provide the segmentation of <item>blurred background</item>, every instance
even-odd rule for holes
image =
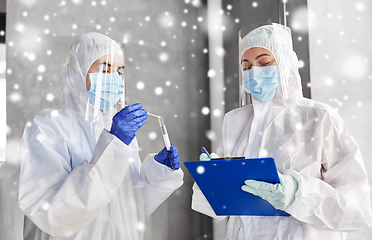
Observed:
[[[198,160],[201,145],[211,152],[216,150],[220,140],[222,120],[225,113],[239,106],[239,86],[238,31],[243,27],[252,23],[272,21],[285,24],[291,28],[294,47],[299,59],[304,96],[330,105],[336,109],[345,121],[350,131],[360,146],[371,183],[372,175],[372,129],[369,123],[372,116],[372,71],[370,67],[372,59],[372,34],[370,27],[372,20],[372,2],[368,0],[347,1],[315,0],[151,0],[53,0],[0,0],[0,239],[21,239],[22,215],[16,206],[17,192],[17,178],[13,159],[27,119],[42,109],[60,104],[61,80],[69,47],[74,38],[83,33],[94,31],[102,33],[125,44],[125,70],[127,103],[141,102],[148,111],[163,117],[172,143],[179,149],[181,162]],[[183,240],[224,239],[226,221],[217,222],[190,209],[193,179],[183,165],[185,176],[183,185],[147,219],[145,240],[172,239]],[[141,149],[140,154],[143,159],[148,153],[157,153],[164,145],[159,127],[156,119],[149,118],[145,126],[139,130],[137,136]],[[372,239],[372,230],[348,233],[348,239]],[[14,209],[4,209],[4,204],[13,202]]]

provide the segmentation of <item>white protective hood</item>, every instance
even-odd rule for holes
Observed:
[[[82,116],[85,120],[89,122],[92,132],[95,133],[97,139],[103,127],[109,130],[111,126],[112,116],[118,111],[113,107],[102,112],[100,108],[95,108],[89,101],[86,95],[87,91],[86,84],[86,77],[89,69],[94,62],[99,58],[109,54],[118,54],[124,63],[124,51],[114,40],[102,34],[94,32],[90,32],[77,37],[72,44],[66,61],[66,66],[62,80],[62,88],[60,105]]]
[[[303,96],[302,91],[301,80],[298,69],[298,59],[296,54],[293,50],[291,32],[289,28],[282,25],[274,23],[270,25],[265,25],[255,29],[244,36],[243,38],[239,39],[239,63],[243,55],[247,50],[254,47],[258,47],[266,49],[270,51],[275,59],[280,70],[281,81],[280,82],[274,98],[272,99],[271,104],[277,106],[285,106],[299,100],[299,98]],[[240,88],[245,89],[243,84]],[[241,66],[239,70],[243,71]],[[256,100],[256,99],[252,96]]]

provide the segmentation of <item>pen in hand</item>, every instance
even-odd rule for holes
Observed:
[[[209,152],[207,151],[205,147],[201,147],[202,152],[206,154],[207,155],[210,160],[211,158]]]

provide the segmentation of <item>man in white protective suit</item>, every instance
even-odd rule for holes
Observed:
[[[172,145],[169,151],[164,149],[157,154],[149,154],[142,163],[139,157],[139,148],[135,133],[147,121],[147,112],[139,103],[117,110],[123,98],[124,88],[124,53],[120,46],[107,36],[93,32],[80,35],[73,42],[68,56],[62,82],[62,94],[59,106],[42,110],[29,119],[19,146],[17,157],[20,177],[19,186],[19,205],[29,220],[37,226],[35,236],[31,239],[45,239],[134,240],[144,239],[145,219],[149,215],[178,188],[183,184],[183,173],[180,167],[180,161],[176,147]]]
[[[303,97],[297,57],[293,50],[290,28],[275,23],[263,25],[241,35],[239,46],[239,55],[242,77],[242,86],[251,97],[252,103],[229,112],[225,115],[222,131],[222,142],[213,157],[240,157],[255,158],[270,157],[274,158],[280,179],[280,184],[273,184],[251,180],[245,181],[241,189],[265,199],[277,209],[283,210],[291,215],[290,217],[276,216],[230,216],[227,226],[226,239],[233,240],[274,240],[346,239],[346,232],[365,229],[372,227],[372,219],[370,203],[370,190],[367,176],[362,157],[357,144],[347,129],[344,122],[336,111],[328,105],[307,99]],[[216,215],[198,186],[193,185],[192,209],[220,220],[226,217]],[[210,160],[204,152],[199,160]]]

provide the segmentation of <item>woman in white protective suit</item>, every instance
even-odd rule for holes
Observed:
[[[87,33],[77,37],[71,46],[62,82],[62,94],[60,106],[42,110],[30,119],[26,125],[17,156],[20,176],[19,191],[19,205],[26,215],[37,227],[35,239],[97,239],[118,239],[139,240],[143,239],[145,217],[149,215],[183,183],[183,173],[180,167],[177,149],[172,145],[169,152],[164,149],[156,155],[151,154],[146,157],[142,164],[138,153],[139,147],[134,133],[147,121],[147,111],[143,109],[141,104],[133,104],[117,112],[114,106],[123,97],[124,87],[123,79],[124,61],[124,53],[118,44],[107,36],[97,33]],[[170,168],[172,160],[174,169]]]
[[[345,124],[337,112],[328,105],[304,98],[302,94],[301,81],[298,69],[298,59],[292,47],[291,33],[289,28],[278,24],[267,24],[251,31],[240,39],[239,57],[244,88],[247,93],[251,94],[252,104],[230,111],[225,115],[222,132],[222,141],[216,154],[223,157],[238,157],[243,156],[250,158],[270,157],[274,158],[280,177],[280,184],[273,184],[250,180],[245,181],[242,190],[259,196],[271,203],[277,209],[283,210],[291,215],[290,217],[276,216],[230,216],[227,227],[226,239],[282,240],[295,239],[346,239],[346,231],[361,230],[371,227],[372,221],[370,202],[370,190],[364,163],[357,144],[346,128]],[[192,209],[218,219],[224,219],[224,216],[216,216],[213,210],[196,184],[193,185]],[[200,160],[208,160],[205,154],[201,154]]]

